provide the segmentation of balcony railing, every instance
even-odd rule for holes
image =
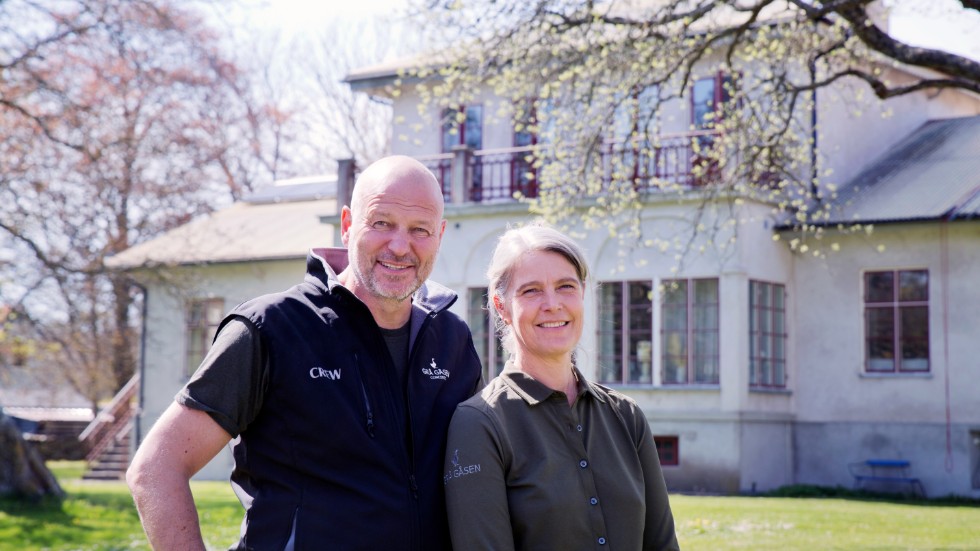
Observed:
[[[604,188],[608,189],[613,181],[628,183],[639,191],[654,191],[672,187],[690,188],[706,185],[719,176],[716,162],[695,152],[709,150],[716,136],[714,132],[703,131],[683,134],[658,136],[653,139],[640,138],[623,141],[607,141],[602,156],[602,172]]]
[[[440,184],[447,204],[510,202],[518,195],[528,198],[538,197],[538,175],[533,154],[540,145],[496,149],[474,150],[464,146],[457,146],[449,153],[416,157],[433,172]],[[645,140],[609,141],[604,144],[600,162],[604,190],[609,190],[613,182],[626,182],[638,190],[651,192],[664,189],[664,183],[669,186],[696,187],[704,185],[717,176],[717,170],[707,161],[695,153],[695,142],[702,151],[710,146],[715,134],[708,132],[696,132],[684,134],[659,136]],[[339,170],[340,198],[347,205],[357,172],[351,161],[341,161]]]
[[[518,195],[531,198],[536,197],[538,191],[536,170],[533,165],[534,146],[527,146],[488,150],[473,150],[466,147],[454,148],[453,152],[417,158],[434,173],[441,186],[447,203],[475,202],[479,203],[511,201]]]

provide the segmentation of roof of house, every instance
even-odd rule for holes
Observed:
[[[830,218],[822,224],[899,222],[947,219],[980,219],[980,115],[962,118],[929,121],[897,144],[848,183],[839,188],[830,210]]]
[[[132,247],[108,259],[109,267],[127,269],[158,265],[171,265],[269,260],[305,257],[310,248],[317,246],[333,246],[333,227],[320,222],[320,216],[334,214],[336,210],[336,180],[311,178],[285,181],[263,189],[228,207],[197,219],[155,238]]]

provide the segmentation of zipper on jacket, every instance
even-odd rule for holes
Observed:
[[[418,501],[418,487],[416,479],[414,473],[409,476],[410,485],[412,492],[413,497]]]
[[[373,413],[364,382],[360,372],[359,359],[357,353],[353,353],[355,369],[358,375],[358,380],[361,389],[365,407],[365,424],[367,432],[372,439],[375,438]]]

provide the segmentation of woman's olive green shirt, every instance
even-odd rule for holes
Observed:
[[[461,551],[494,550],[679,550],[665,484],[653,437],[643,412],[632,399],[611,389],[586,381],[578,370],[578,398],[570,408],[565,393],[552,390],[523,372],[507,369],[481,392],[458,406],[450,424],[444,478],[453,548]]]

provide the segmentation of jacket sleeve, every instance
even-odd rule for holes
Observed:
[[[503,551],[514,550],[514,545],[506,487],[506,465],[499,436],[490,418],[481,409],[461,404],[456,410],[449,427],[444,480],[451,538],[454,549],[473,551],[484,550]]]
[[[643,538],[643,551],[679,551],[679,545],[676,536],[674,522],[669,502],[667,490],[653,436],[645,416],[635,405],[632,409],[632,417],[638,439],[637,451],[643,472],[645,491],[646,515]]]

